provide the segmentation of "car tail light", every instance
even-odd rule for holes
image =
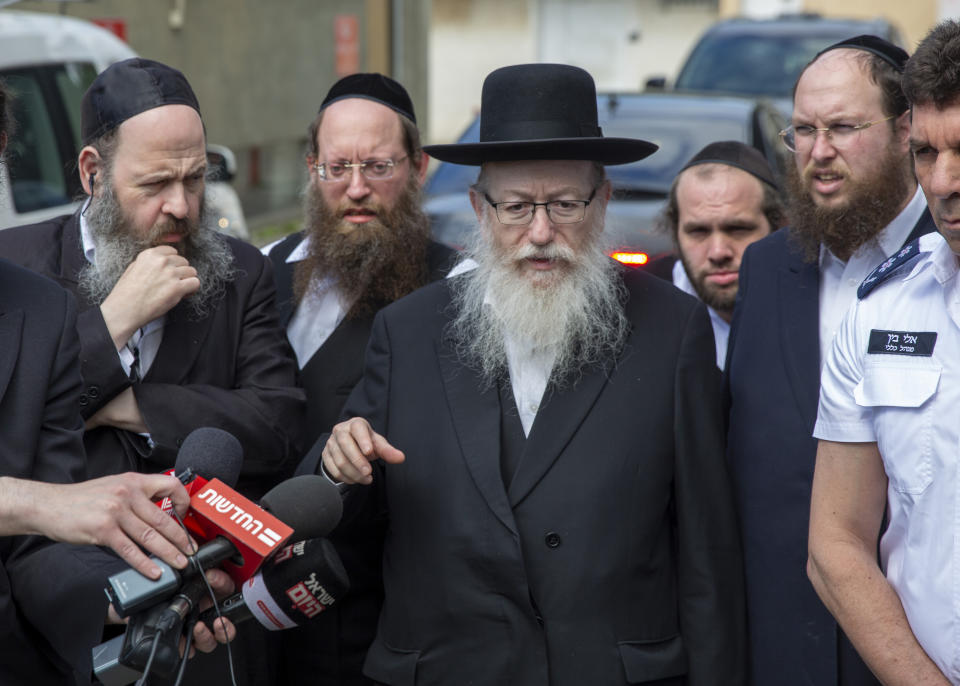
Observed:
[[[645,253],[641,252],[628,252],[619,251],[609,254],[612,258],[628,266],[639,266],[647,264],[649,260],[649,256]]]

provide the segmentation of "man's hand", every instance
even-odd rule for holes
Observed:
[[[194,649],[207,653],[212,652],[218,643],[225,644],[233,640],[236,635],[236,629],[232,622],[224,617],[213,620],[213,631],[202,622],[197,622],[194,628],[190,657],[194,655]],[[210,569],[205,572],[206,578],[218,601],[227,597],[235,591],[235,584],[226,572],[219,569]],[[130,618],[120,618],[115,609],[111,603],[107,610],[106,624],[127,624]],[[212,606],[212,602],[208,595],[204,595],[200,601],[198,610],[202,611]],[[181,638],[180,647],[181,655],[185,644],[185,640]]]
[[[198,290],[200,285],[196,270],[171,245],[161,245],[143,250],[127,268],[100,307],[103,318],[117,349],[122,348],[137,329],[169,311],[185,297]]]
[[[219,618],[212,621],[214,629],[213,631],[202,622],[196,622],[193,633],[193,647],[202,652],[208,653],[215,649],[217,643],[225,644],[233,640],[236,635],[236,629],[230,620],[223,618]],[[217,569],[213,569],[206,572],[207,579],[218,600],[222,600],[234,592],[235,586],[231,578],[224,571]],[[212,606],[212,602],[208,595],[204,595],[198,609],[202,611]]]
[[[85,430],[91,430],[104,425],[111,426],[136,433],[149,433],[149,429],[146,424],[141,413],[132,387],[128,387],[103,406],[85,422]]]
[[[20,530],[11,533],[41,534],[62,542],[109,546],[134,568],[149,578],[158,578],[162,570],[141,551],[141,546],[176,568],[183,568],[192,549],[190,539],[177,522],[154,504],[154,500],[169,496],[178,513],[183,514],[189,506],[189,496],[181,483],[174,476],[141,474],[132,472],[71,484],[58,484],[8,479],[0,491],[11,494],[9,515],[20,523],[6,522]]]
[[[356,417],[335,425],[322,452],[322,460],[327,473],[334,481],[352,484],[370,484],[372,480],[372,470],[369,463],[377,458],[393,464],[404,462],[404,453],[394,447],[381,435],[373,431],[369,423],[363,418]]]

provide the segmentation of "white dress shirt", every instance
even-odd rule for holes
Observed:
[[[716,360],[718,368],[722,371],[724,368],[730,328],[730,324],[720,316],[714,308],[707,306],[710,317],[714,335],[716,352]],[[678,258],[673,266],[672,277],[674,286],[687,293],[700,299],[683,266],[682,261]]]
[[[926,208],[926,200],[919,185],[913,197],[907,205],[885,228],[872,238],[844,263],[822,245],[820,250],[819,331],[821,369],[830,350],[833,339],[844,315],[856,298],[856,291],[863,280],[885,259],[900,249]]]
[[[118,352],[121,364],[125,372],[129,376],[135,357],[133,350],[139,348],[138,375],[141,379],[146,375],[154,360],[161,344],[165,319],[165,314],[144,325],[133,334],[125,346],[120,348]],[[82,247],[86,260],[91,264],[96,265],[96,245],[84,215],[80,215],[80,228]]]
[[[346,299],[334,279],[324,278],[313,282],[310,289],[297,306],[287,326],[287,337],[296,355],[299,368],[303,368],[340,324],[355,301]],[[288,264],[294,264],[307,258],[310,254],[311,236],[305,236],[284,261]],[[448,278],[469,269],[472,261],[468,260],[459,264],[448,274]],[[261,251],[266,256],[283,238],[264,246]]]
[[[912,630],[923,649],[954,684],[960,683],[960,478],[957,467],[960,457],[960,355],[960,283],[957,258],[937,232],[920,238],[920,257],[902,267],[848,310],[824,366],[815,438],[841,442],[877,442],[887,477],[887,507],[889,523],[881,538],[880,555],[884,573],[899,597]]]
[[[299,368],[303,368],[344,319],[354,301],[346,299],[333,279],[326,278],[313,281],[310,288],[296,308],[287,326],[287,337],[296,355]],[[297,245],[284,261],[288,264],[294,264],[307,258],[310,252],[311,238],[306,235]],[[263,254],[268,255],[271,250],[281,239],[262,248]]]

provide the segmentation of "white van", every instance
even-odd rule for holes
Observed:
[[[82,191],[76,169],[80,140],[80,105],[83,94],[98,73],[115,61],[138,56],[131,48],[109,31],[77,18],[48,14],[0,10],[0,75],[13,95],[12,113],[16,128],[5,153],[5,164],[0,166],[0,229],[40,221],[74,211]],[[249,236],[239,199],[229,182],[236,168],[232,152],[221,146],[211,146],[208,155],[218,180],[208,184],[208,205],[217,215],[217,224],[223,232],[244,239]]]

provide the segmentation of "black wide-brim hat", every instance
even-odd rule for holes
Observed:
[[[604,138],[598,124],[597,99],[593,78],[584,70],[573,66],[556,64],[525,64],[499,68],[486,77],[482,88],[480,123],[480,142],[424,146],[424,151],[442,161],[468,165],[480,165],[486,162],[531,160],[591,160],[607,165],[625,164],[645,158],[657,150],[658,146],[648,141],[625,138]]]

